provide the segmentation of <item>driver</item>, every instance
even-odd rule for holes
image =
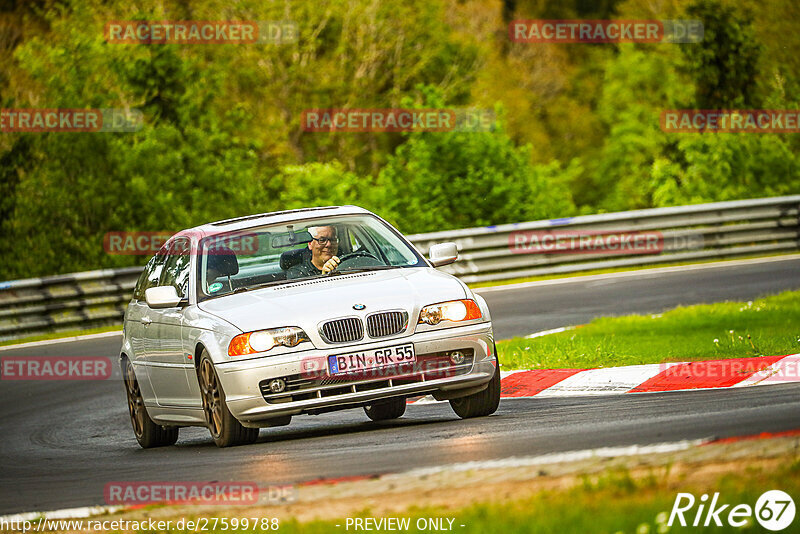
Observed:
[[[317,227],[309,227],[308,232],[312,235],[312,240],[308,243],[308,247],[311,251],[311,255],[298,265],[297,274],[301,276],[326,275],[337,268],[341,260],[336,254],[338,253],[338,239],[336,227],[332,226],[321,226]]]

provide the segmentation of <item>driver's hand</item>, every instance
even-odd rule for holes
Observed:
[[[337,256],[333,256],[324,264],[321,271],[324,276],[328,274],[337,268],[341,260]]]

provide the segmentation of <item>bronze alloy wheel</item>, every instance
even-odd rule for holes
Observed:
[[[129,411],[131,422],[136,439],[142,448],[150,448],[175,444],[179,436],[179,429],[175,426],[166,426],[155,423],[150,417],[145,406],[140,386],[135,373],[134,367],[130,360],[125,357],[124,362],[124,380]]]
[[[227,405],[224,390],[208,353],[203,350],[197,372],[205,421],[213,440],[217,446],[222,447],[253,443],[258,439],[259,428],[251,428],[243,426],[233,415]]]
[[[222,406],[220,392],[216,374],[209,359],[203,359],[200,366],[200,384],[202,396],[202,403],[205,417],[209,430],[214,438],[219,438],[222,432]]]
[[[132,425],[136,438],[141,439],[143,435],[146,415],[142,395],[130,360],[126,360],[125,371],[125,381],[129,411]]]

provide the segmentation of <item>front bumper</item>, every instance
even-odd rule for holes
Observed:
[[[389,397],[408,396],[473,388],[489,382],[498,364],[493,349],[493,336],[491,322],[472,325],[443,329],[372,342],[263,358],[216,364],[217,372],[225,392],[227,406],[235,418],[246,423],[253,423],[283,416],[317,412],[366,403]],[[302,380],[294,381],[306,388],[289,392],[282,398],[262,389],[263,383],[274,378],[319,376],[320,362],[325,362],[327,355],[412,343],[419,362],[437,354],[457,350],[471,354],[471,361],[448,370],[439,368],[433,373],[404,373],[400,376],[385,375],[367,380],[340,382]]]

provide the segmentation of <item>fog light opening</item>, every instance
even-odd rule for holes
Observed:
[[[270,391],[273,393],[280,393],[284,391],[286,387],[285,381],[281,378],[270,380],[269,385]]]
[[[464,354],[460,351],[454,351],[450,353],[450,361],[454,364],[459,365],[457,364],[461,364],[465,361],[465,357]]]

